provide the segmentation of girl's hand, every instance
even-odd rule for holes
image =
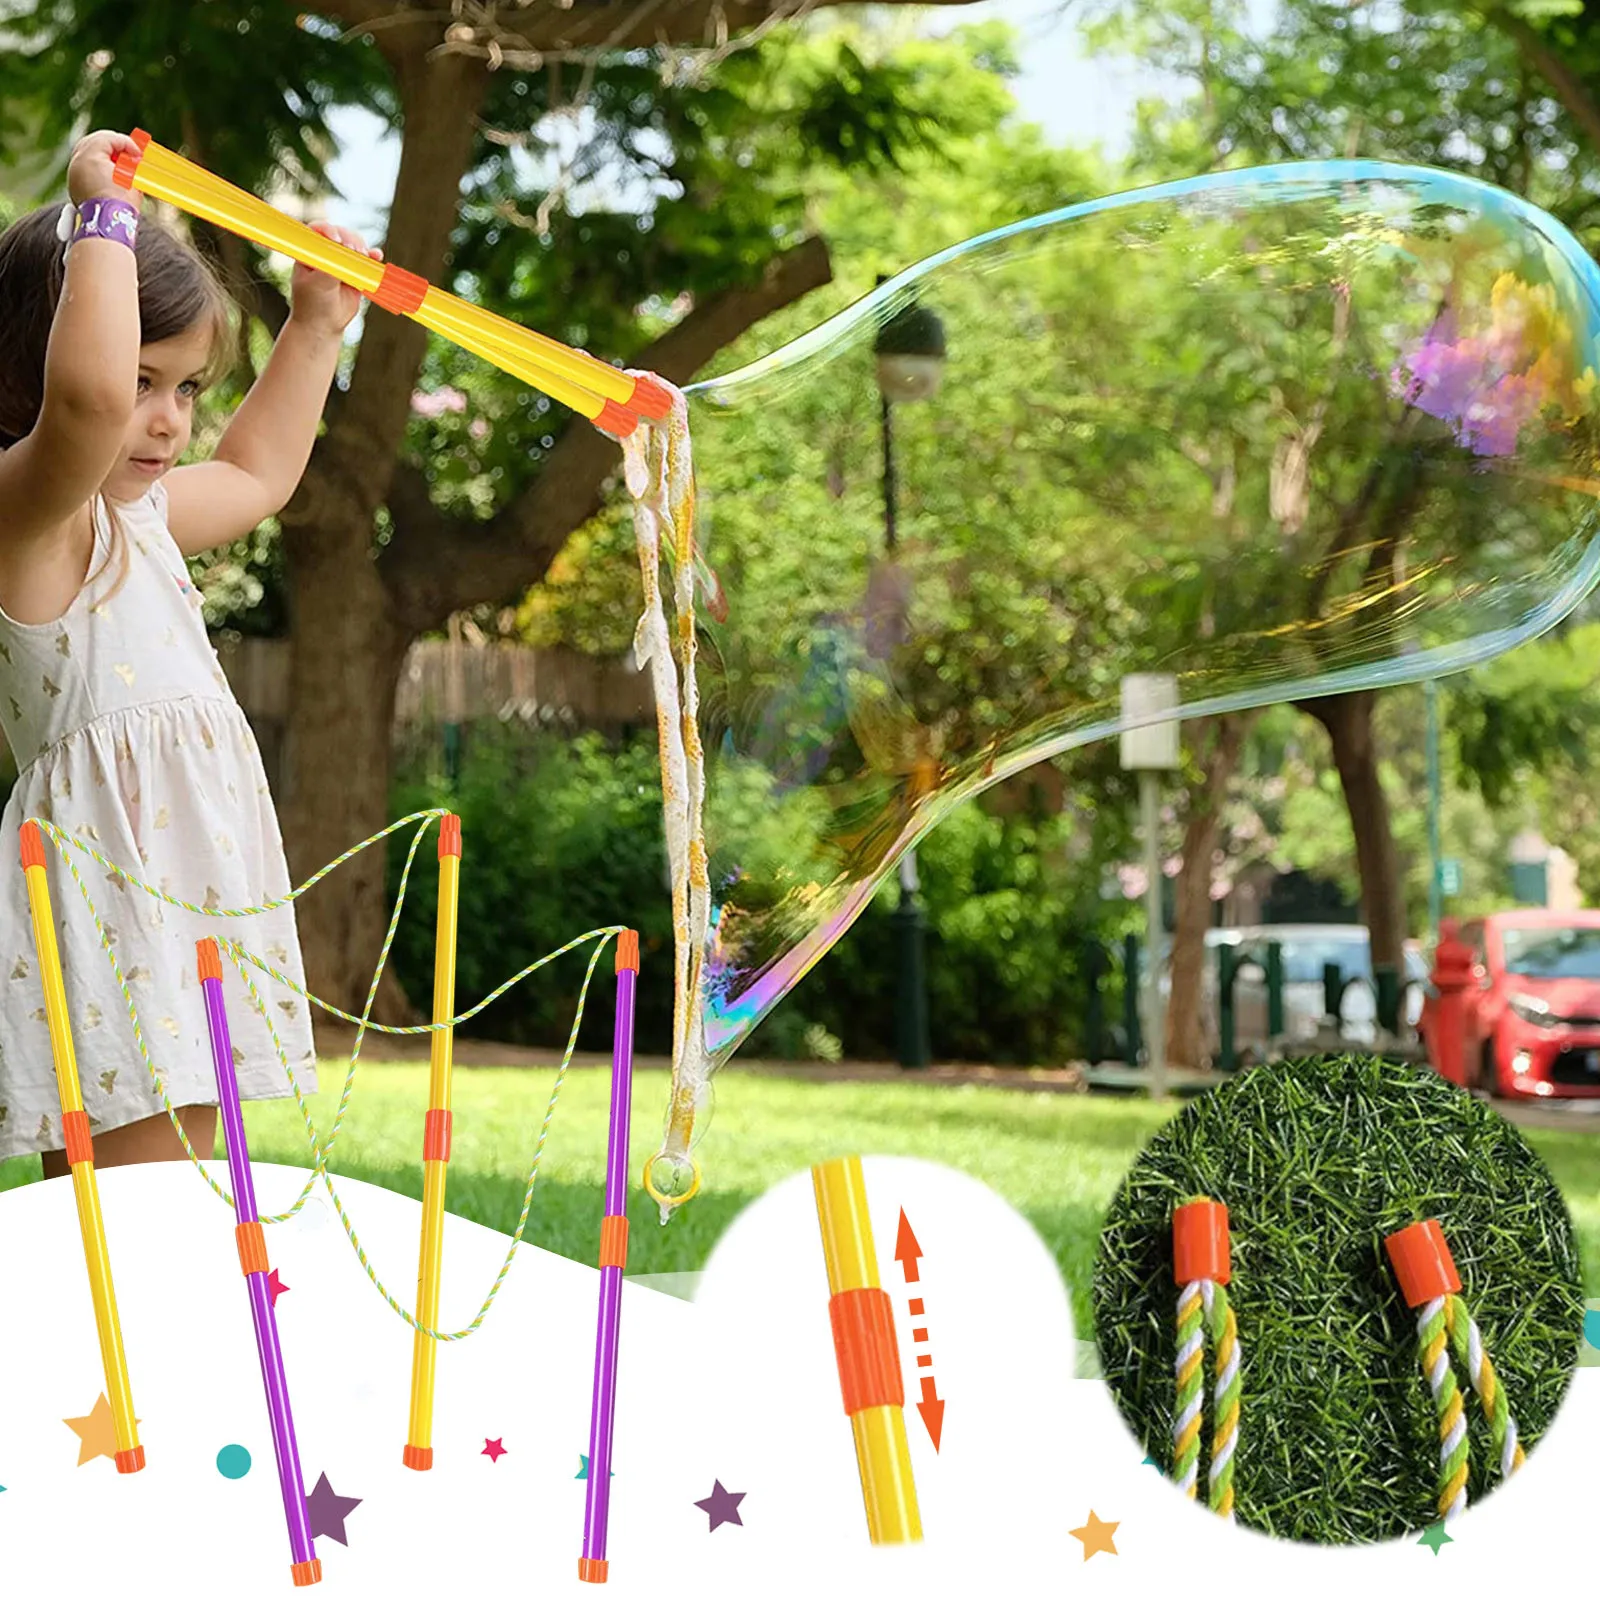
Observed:
[[[326,273],[298,264],[294,268],[291,289],[291,312],[296,323],[329,333],[341,333],[361,308],[362,295]],[[323,222],[309,224],[319,234],[378,260],[382,260],[382,250],[368,247],[358,233]]]
[[[125,201],[136,210],[140,209],[141,195],[137,190],[122,187],[113,181],[115,161],[124,153],[140,154],[139,147],[130,137],[114,131],[96,131],[84,137],[75,147],[69,163],[67,182],[69,197],[75,206],[94,198],[111,197]]]

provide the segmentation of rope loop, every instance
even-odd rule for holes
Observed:
[[[344,863],[414,821],[419,825],[410,843],[393,910],[361,1015],[356,1017],[315,996],[232,938],[218,938],[218,944],[231,960],[266,1028],[303,1118],[312,1158],[312,1172],[289,1210],[259,1219],[266,1225],[289,1221],[300,1212],[320,1178],[365,1273],[388,1305],[412,1329],[443,1343],[465,1340],[482,1325],[508,1273],[525,1230],[551,1120],[574,1053],[595,968],[613,938],[625,931],[620,925],[591,930],[529,964],[468,1010],[445,1020],[405,1026],[386,1026],[372,1021],[370,1016],[398,927],[415,856],[432,823],[452,814],[442,808],[430,808],[401,818],[335,858],[286,895],[249,908],[209,908],[184,901],[130,874],[87,844],[40,817],[31,819],[57,847],[91,915],[127,1010],[141,1058],[191,1164],[218,1198],[233,1207],[234,1197],[205,1169],[167,1093],[164,1076],[152,1057],[131,991],[96,905],[70,851],[78,851],[107,870],[123,887],[141,890],[164,903],[199,916],[245,918],[289,905]],[[471,1324],[453,1333],[421,1325],[378,1278],[326,1169],[352,1095],[362,1044],[367,1032],[414,1035],[455,1028],[475,1017],[496,999],[561,955],[594,940],[573,1023],[546,1109],[527,1176],[521,1211],[502,1265]],[[263,972],[301,998],[357,1028],[339,1103],[326,1143],[320,1143],[310,1110],[266,1005],[247,967]]]

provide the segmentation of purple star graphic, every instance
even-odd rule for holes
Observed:
[[[344,1529],[345,1518],[362,1503],[360,1499],[340,1496],[334,1492],[324,1472],[306,1501],[312,1537],[327,1536],[348,1547]]]
[[[737,1507],[745,1496],[745,1492],[734,1493],[725,1489],[718,1480],[714,1480],[714,1489],[709,1497],[694,1504],[699,1508],[707,1512],[709,1517],[709,1531],[713,1531],[724,1522],[743,1526]]]
[[[273,1269],[269,1274],[268,1283],[270,1298],[270,1303],[274,1308],[280,1295],[289,1291],[289,1286],[282,1283],[277,1269]]]

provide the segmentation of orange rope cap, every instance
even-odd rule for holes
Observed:
[[[1451,1254],[1437,1219],[1426,1219],[1385,1237],[1385,1247],[1406,1303],[1415,1310],[1433,1299],[1460,1292],[1461,1283]]]
[[[615,972],[619,974],[625,970],[638,972],[640,967],[639,938],[637,931],[632,929],[625,929],[619,935],[615,958]]]
[[[1174,1277],[1180,1285],[1206,1279],[1226,1287],[1232,1276],[1228,1211],[1225,1204],[1206,1198],[1200,1198],[1177,1208],[1173,1215]]]

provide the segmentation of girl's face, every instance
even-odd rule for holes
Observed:
[[[137,403],[125,435],[121,455],[101,488],[109,500],[132,501],[143,497],[152,483],[173,467],[188,446],[192,429],[193,407],[210,354],[210,333],[205,327],[199,327],[172,338],[140,347]]]

